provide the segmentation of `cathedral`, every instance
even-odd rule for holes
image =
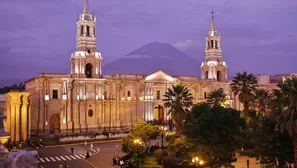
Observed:
[[[163,96],[167,89],[176,84],[182,84],[188,87],[194,98],[194,103],[204,102],[208,93],[213,90],[222,88],[228,96],[228,107],[239,109],[241,105],[234,98],[231,91],[230,86],[231,81],[227,80],[227,65],[222,56],[221,41],[221,36],[215,26],[214,16],[212,14],[210,28],[205,37],[205,59],[201,64],[201,77],[193,76],[171,76],[162,71],[157,71],[151,74],[123,74],[117,73],[113,75],[104,75],[102,68],[103,57],[100,52],[96,50],[96,17],[91,14],[87,1],[86,1],[83,12],[79,17],[77,22],[76,45],[76,50],[72,53],[70,58],[71,62],[70,74],[64,74],[42,73],[40,75],[29,80],[25,84],[26,92],[31,95],[20,96],[21,101],[29,105],[23,110],[29,113],[25,122],[29,121],[25,128],[32,134],[46,134],[64,132],[82,132],[94,130],[127,128],[134,125],[137,119],[141,118],[147,121],[157,121],[166,122],[171,117],[167,115],[167,109],[163,105]],[[8,105],[8,111],[15,109],[14,105]]]

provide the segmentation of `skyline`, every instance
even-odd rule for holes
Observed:
[[[252,73],[274,74],[283,73],[295,73],[294,62],[297,61],[296,54],[297,32],[294,28],[295,24],[293,16],[297,14],[297,2],[292,0],[271,2],[266,0],[260,2],[253,0],[248,2],[231,0],[231,1],[200,2],[191,0],[184,4],[176,0],[165,0],[161,2],[155,0],[139,2],[135,0],[131,0],[123,2],[113,1],[102,1],[88,0],[91,13],[97,17],[97,50],[102,53],[104,65],[121,56],[125,55],[141,46],[154,41],[169,43],[197,60],[204,60],[205,36],[209,30],[211,19],[211,11],[214,11],[216,29],[222,34],[222,41],[223,59],[227,62],[229,74],[245,71]],[[83,11],[84,0],[66,0],[62,2],[58,0],[42,2],[35,0],[25,1],[17,0],[12,2],[7,0],[0,7],[0,14],[5,15],[4,22],[0,28],[0,79],[19,78],[26,79],[31,78],[43,72],[54,73],[70,73],[70,55],[75,49],[76,22],[79,14]],[[243,10],[249,8],[248,12]],[[7,72],[8,69],[14,70]]]

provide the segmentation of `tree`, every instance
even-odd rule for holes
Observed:
[[[272,108],[272,110],[271,117],[275,120],[277,128],[282,132],[286,131],[289,134],[292,139],[294,147],[294,163],[295,161],[294,167],[297,168],[297,78],[293,77],[295,78],[289,79],[285,79],[287,80],[283,83],[278,84],[279,89],[276,89],[273,91],[274,97],[271,104]]]
[[[221,87],[220,89],[214,90],[209,93],[208,94],[206,98],[207,98],[207,103],[211,104],[212,105],[217,105],[224,106],[227,100],[226,96],[228,95],[226,94],[225,94],[223,89]]]
[[[256,89],[252,99],[253,100],[252,103],[253,108],[254,108],[260,117],[264,117],[264,116],[267,112],[269,110],[269,106],[272,98],[272,95],[268,90],[264,89]]]
[[[281,133],[275,129],[275,127],[276,123],[268,117],[264,117],[262,121],[262,122],[257,125],[257,129],[252,133],[251,139],[253,139],[253,156],[258,157],[256,158],[260,159],[260,163],[268,166],[279,167],[285,167],[286,163],[286,162],[291,163],[293,162],[294,156],[293,145],[290,137],[287,132]]]
[[[240,112],[234,109],[221,107],[222,106],[213,106],[213,107],[206,103],[194,105],[191,112],[186,115],[185,120],[182,131],[184,135],[192,141],[196,143],[197,148],[195,150],[202,155],[201,157],[208,162],[208,166],[213,167],[217,167],[223,165],[230,165],[234,154],[235,150],[241,147],[242,141],[244,141],[246,126],[245,120],[240,117]]]
[[[145,121],[141,120],[132,128],[131,135],[132,133],[134,137],[136,137],[140,138],[146,147],[148,149],[150,146],[151,140],[155,139],[160,135],[161,131],[159,127],[159,126],[148,123]]]
[[[177,85],[173,85],[171,90],[171,88],[170,88],[166,91],[164,97],[165,97],[163,101],[165,102],[164,105],[165,108],[169,108],[168,113],[168,115],[171,115],[176,124],[176,135],[179,136],[181,135],[180,128],[182,122],[185,114],[193,104],[193,97],[190,91],[187,87],[180,84]]]
[[[132,131],[123,138],[122,151],[131,155],[134,151],[135,153],[134,146],[134,140],[139,138],[147,150],[148,149],[149,149],[151,141],[152,140],[157,138],[157,137],[160,133],[161,132],[159,127],[156,125],[152,125],[146,122],[147,121],[140,120],[132,129]]]
[[[246,114],[248,114],[249,110],[249,104],[251,101],[253,96],[252,96],[256,89],[257,84],[257,80],[255,76],[252,74],[247,74],[247,72],[243,72],[242,74],[238,72],[232,81],[231,86],[232,91],[236,97],[238,94],[239,100],[242,104],[243,102],[244,107],[243,112]]]

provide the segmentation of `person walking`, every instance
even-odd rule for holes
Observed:
[[[67,166],[66,162],[64,162],[64,168],[68,168],[68,164]]]
[[[250,162],[248,158],[246,162],[247,164],[247,168],[249,168],[249,166]]]
[[[62,163],[60,163],[59,166],[59,168],[63,168]]]
[[[71,147],[71,152],[72,156],[74,153],[74,149],[75,148]]]
[[[88,150],[87,149],[86,158],[86,159],[90,158],[90,155]]]

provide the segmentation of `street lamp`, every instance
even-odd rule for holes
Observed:
[[[204,161],[200,159],[198,158],[200,157],[195,156],[197,157],[193,157],[192,159],[193,165],[194,163],[196,167],[199,168],[204,164]]]
[[[166,127],[161,126],[161,149],[165,148],[163,146],[164,137],[164,134],[167,129]]]
[[[134,143],[136,146],[136,158],[137,164],[137,168],[139,168],[139,164],[138,153],[138,146],[140,146],[141,148],[142,142],[141,143],[140,139],[136,139],[135,138]]]

